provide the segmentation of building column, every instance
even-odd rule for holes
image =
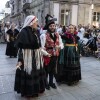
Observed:
[[[89,24],[92,25],[93,15],[93,10],[92,10],[90,5],[89,12]]]
[[[78,21],[78,5],[72,5],[72,11],[71,20],[71,24],[76,25],[77,27]]]
[[[54,3],[54,12],[53,10],[54,14],[54,18],[58,18],[57,19],[56,23],[59,24],[59,19],[60,7],[59,3]]]

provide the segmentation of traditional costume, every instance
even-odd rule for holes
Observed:
[[[41,42],[42,48],[48,52],[50,55],[51,53],[51,57],[48,57],[44,56],[44,66],[46,73],[47,78],[46,83],[46,89],[50,89],[50,87],[55,88],[56,88],[56,86],[54,82],[53,81],[53,77],[55,76],[56,72],[57,63],[57,59],[59,55],[59,51],[61,51],[55,48],[58,46],[61,50],[63,48],[63,45],[62,40],[60,36],[57,32],[51,32],[51,29],[50,31],[49,27],[51,24],[55,24],[54,20],[51,16],[51,18],[48,18],[48,22],[47,22],[45,27],[47,28],[47,32],[46,33],[41,35]],[[48,74],[49,76],[49,83],[48,80]]]
[[[16,29],[12,30],[13,29],[9,29],[6,33],[7,33],[7,44],[6,51],[6,55],[12,57],[17,57],[17,48],[15,46],[15,42],[19,33],[20,32]]]
[[[24,24],[23,28],[20,33],[18,37],[18,39],[16,43],[16,45],[19,49],[19,51],[18,62],[22,62],[22,65],[21,66],[17,68],[15,78],[15,85],[14,89],[17,93],[21,93],[22,96],[33,97],[35,96],[36,97],[40,94],[38,93],[43,93],[45,90],[45,72],[43,66],[43,55],[47,55],[49,54],[45,51],[41,49],[41,45],[39,37],[40,37],[38,33],[37,35],[37,30],[32,28],[31,26],[34,22],[38,20],[35,16],[30,15],[30,16],[27,17]]]
[[[63,51],[61,52],[59,60],[59,64],[58,64],[59,66],[62,65],[62,68],[60,67],[61,68],[59,77],[61,77],[56,81],[60,82],[63,82],[69,84],[67,85],[71,85],[79,81],[80,79],[81,81],[81,72],[80,61],[80,57],[78,43],[79,38],[75,35],[77,34],[72,34],[68,32],[69,33],[67,33],[63,36],[62,37],[64,41],[65,46]]]

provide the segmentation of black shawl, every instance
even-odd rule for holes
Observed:
[[[24,28],[23,28],[19,34],[16,42],[16,46],[17,48],[28,49],[37,49],[41,46],[39,36],[37,32],[37,30],[33,29],[29,26],[28,26]],[[36,35],[37,35],[37,36],[36,37]]]

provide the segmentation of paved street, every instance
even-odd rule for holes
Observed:
[[[46,91],[44,94],[39,96],[39,98],[35,98],[31,100],[100,100],[100,61],[95,58],[89,57],[82,57],[81,59],[82,79],[77,85],[73,86],[62,85],[58,86],[57,90],[51,89],[50,91]],[[14,87],[14,79],[16,67],[15,67],[17,60],[16,58],[10,58],[5,56],[5,51],[6,45],[2,44],[0,44],[0,100],[26,100],[25,98],[21,98],[20,95],[16,94],[13,89]]]

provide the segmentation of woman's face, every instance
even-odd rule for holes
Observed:
[[[32,28],[37,29],[38,27],[38,21],[37,21],[33,23]]]
[[[70,33],[74,33],[75,29],[74,26],[70,25],[72,26],[69,26],[69,31]]]
[[[15,29],[15,24],[12,24],[11,27],[11,29]]]

